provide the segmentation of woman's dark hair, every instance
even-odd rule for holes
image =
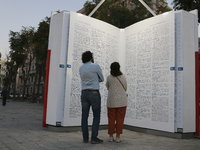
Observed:
[[[110,72],[112,76],[117,76],[122,75],[122,72],[120,70],[120,66],[118,62],[113,62],[110,66],[111,71]]]
[[[82,62],[84,63],[89,62],[92,58],[93,60],[93,54],[89,51],[87,51],[83,53],[82,56]]]

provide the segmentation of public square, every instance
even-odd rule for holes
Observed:
[[[6,106],[0,105],[0,149],[3,150],[200,150],[200,138],[178,139],[152,135],[128,130],[124,130],[124,132],[121,137],[123,142],[117,143],[108,141],[108,137],[107,130],[99,130],[99,138],[103,139],[104,143],[100,144],[82,143],[82,134],[80,130],[69,132],[63,131],[61,132],[55,131],[50,128],[42,128],[43,104],[39,103],[35,103],[18,101],[8,100]],[[2,102],[1,98],[0,102]]]

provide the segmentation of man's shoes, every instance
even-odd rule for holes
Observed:
[[[98,144],[103,143],[103,140],[102,140],[98,138],[94,139],[92,139],[91,142],[93,144]]]
[[[88,140],[83,140],[83,143],[88,143]]]

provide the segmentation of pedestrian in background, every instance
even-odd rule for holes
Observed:
[[[94,144],[102,143],[104,141],[97,137],[98,135],[99,126],[100,122],[101,104],[101,97],[99,91],[99,82],[103,82],[105,80],[104,79],[101,68],[98,64],[94,64],[93,54],[89,51],[87,51],[82,54],[82,61],[84,64],[80,67],[79,71],[81,79],[81,85],[82,89],[81,96],[82,114],[81,127],[82,127],[83,141],[84,143],[88,143],[89,138],[88,123],[88,118],[89,114],[90,106],[92,107],[93,115],[92,133],[91,138],[91,143]]]
[[[7,90],[5,86],[1,94],[1,97],[3,97],[2,106],[5,106],[6,104],[7,94]]]
[[[121,142],[120,135],[121,134],[122,134],[123,129],[123,125],[126,112],[127,102],[127,96],[126,92],[127,88],[127,83],[126,78],[120,70],[120,66],[118,62],[113,62],[110,67],[111,71],[110,70],[110,75],[107,77],[106,86],[108,90],[107,104],[108,118],[108,128],[109,140],[111,143],[114,139],[112,134],[116,133],[116,142]],[[115,121],[116,123],[116,130],[115,127]]]

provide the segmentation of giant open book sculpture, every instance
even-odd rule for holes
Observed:
[[[110,74],[110,64],[116,60],[121,64],[122,72],[126,75],[128,84],[128,103],[125,121],[126,125],[158,130],[172,132],[195,132],[195,59],[197,23],[197,17],[196,12],[174,11],[150,18],[132,25],[124,29],[120,29],[99,20],[73,12],[62,11],[64,12],[52,14],[50,27],[49,44],[49,48],[51,52],[49,79],[46,123],[55,126],[81,126],[81,104],[80,100],[81,90],[81,83],[79,73],[79,68],[82,64],[81,58],[81,54],[86,51],[93,51],[95,63],[99,64],[102,69],[105,79]],[[101,125],[107,125],[107,108],[106,106],[107,92],[104,82],[100,84],[100,91],[102,100],[101,105]],[[93,118],[91,113],[88,121],[91,123]]]

